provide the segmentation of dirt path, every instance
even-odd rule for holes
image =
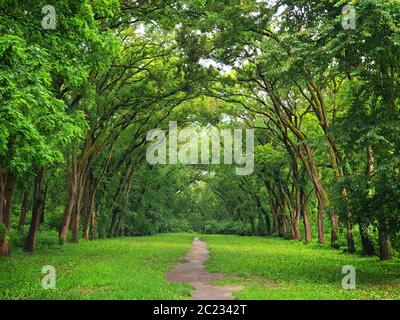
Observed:
[[[185,258],[188,262],[179,265],[167,275],[168,280],[172,282],[186,282],[194,286],[195,289],[192,294],[192,300],[233,300],[233,292],[241,289],[243,287],[237,286],[222,286],[212,285],[211,282],[223,278],[223,274],[211,273],[207,272],[204,265],[205,261],[208,259],[209,255],[208,249],[206,243],[196,238],[193,241],[192,248]]]

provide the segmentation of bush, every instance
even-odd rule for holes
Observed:
[[[59,243],[58,232],[55,230],[41,230],[40,232],[39,230],[37,241],[37,247],[54,247],[59,245]]]
[[[23,233],[21,233],[14,229],[11,229],[8,235],[10,239],[11,248],[16,248],[23,247],[25,239],[25,234]]]
[[[151,223],[144,213],[132,213],[130,216],[129,222],[126,227],[126,232],[128,235],[139,236],[152,235],[157,233],[158,232],[158,228],[156,224]]]
[[[40,230],[37,236],[36,247],[39,248],[56,247],[59,243],[58,236],[58,232],[54,230]],[[9,233],[10,241],[12,248],[20,248],[20,249],[24,247],[25,241],[27,235],[27,231],[22,233],[12,228]]]
[[[166,222],[165,228],[166,232],[178,233],[181,232],[193,232],[193,229],[191,225],[186,218],[170,218],[172,219],[168,219]]]
[[[230,234],[243,235],[243,236],[247,235],[251,235],[253,234],[251,226],[249,223],[244,223],[240,221],[227,220],[225,221],[210,220],[205,222],[204,230],[195,230],[197,231],[201,231],[208,234]]]

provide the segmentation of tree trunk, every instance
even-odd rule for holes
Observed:
[[[308,144],[304,144],[304,149],[300,144],[299,149],[299,155],[301,158],[306,169],[306,171],[312,182],[314,187],[315,193],[317,197],[318,203],[318,214],[317,218],[318,234],[318,241],[321,245],[325,242],[324,227],[324,212],[325,208],[330,202],[329,198],[318,176],[318,171],[311,148]],[[304,152],[307,156],[305,158]]]
[[[1,211],[0,215],[2,219],[1,221],[4,227],[0,231],[0,256],[9,256],[10,252],[8,235],[10,227],[10,219],[12,198],[15,184],[16,180],[16,176],[9,174],[5,174],[1,178],[3,186],[1,191],[4,194],[0,197],[3,199],[2,204],[0,207]]]
[[[41,218],[40,220],[40,224],[43,224],[45,221],[45,209],[46,205],[47,191],[47,186],[48,188],[47,184],[44,189],[43,203],[42,210],[41,215],[40,213]]]
[[[319,178],[318,168],[316,164],[313,152],[311,147],[307,142],[307,137],[285,113],[285,106],[278,96],[274,93],[273,87],[270,81],[264,77],[261,72],[261,77],[265,85],[264,90],[265,88],[271,99],[276,114],[279,118],[281,122],[281,125],[290,130],[297,138],[299,143],[298,145],[297,152],[305,167],[307,173],[315,189],[318,200],[318,239],[319,243],[324,243],[324,208],[330,204],[329,197]],[[282,134],[287,137],[287,132],[281,128]]]
[[[118,224],[117,231],[116,235],[119,237],[124,237],[125,235],[125,218],[123,214],[120,217]]]
[[[25,191],[23,197],[22,203],[21,206],[21,210],[18,228],[19,232],[23,232],[25,223],[26,215],[29,209],[29,191]]]
[[[122,175],[118,187],[114,196],[113,199],[111,206],[111,222],[110,227],[108,233],[108,237],[111,238],[113,237],[117,225],[118,219],[119,209],[117,206],[117,200],[122,189],[124,178]]]
[[[300,226],[299,228],[301,213],[301,195],[300,188],[297,184],[296,189],[296,203],[294,221],[294,225],[295,239],[299,241],[301,241]]]
[[[296,239],[296,229],[294,215],[294,210],[290,200],[288,196],[287,198],[287,202],[289,211],[289,218],[290,234],[291,240]],[[298,226],[297,227],[298,229]]]
[[[279,235],[282,237],[286,237],[287,235],[286,214],[282,213],[279,216]]]
[[[44,210],[45,201],[44,178],[45,180],[46,169],[42,166],[35,179],[34,196],[33,200],[32,217],[29,231],[27,237],[25,241],[25,248],[24,246],[25,251],[32,252],[35,250],[37,234]]]
[[[97,227],[96,218],[97,214],[100,210],[100,207],[96,209],[98,210],[93,210],[92,217],[91,215],[90,232],[89,239],[92,240],[96,240],[97,236]]]
[[[371,181],[374,170],[374,162],[375,164],[374,155],[374,151],[372,146],[370,144],[367,148],[367,167],[366,172],[368,179],[368,184],[371,184]]]
[[[84,239],[86,240],[90,240],[91,238],[91,234],[93,230],[95,217],[95,199],[97,190],[97,186],[93,187],[94,188],[90,187],[91,183],[90,180],[88,184],[89,186],[89,190],[88,201],[86,217],[84,232]]]
[[[279,218],[278,220],[279,214],[279,208],[277,204],[274,206],[273,215],[274,213],[273,219],[274,217],[273,224],[273,234],[277,234],[279,231]]]
[[[341,165],[341,159],[339,151],[329,130],[329,123],[323,94],[318,86],[313,80],[306,84],[311,96],[311,106],[319,121],[320,126],[324,133],[327,143],[328,148],[328,152],[333,170],[335,171],[336,181],[340,178],[344,176],[343,169]],[[338,217],[335,213],[331,212],[330,218],[331,224],[331,245],[334,246],[338,240]]]
[[[0,224],[1,224],[0,226],[2,226],[3,220],[3,214],[5,203],[6,203],[5,198],[5,193],[6,177],[7,177],[5,173],[3,173],[0,169]]]
[[[76,203],[75,210],[72,217],[72,224],[71,228],[72,236],[72,242],[77,244],[78,242],[79,244],[79,234],[80,218],[82,206],[83,192],[83,188],[82,184],[79,184],[76,197]]]
[[[338,216],[333,212],[330,213],[331,229],[331,246],[334,247],[339,239],[338,232]]]
[[[87,200],[86,205],[87,205],[85,226],[84,231],[84,240],[94,239],[93,233],[96,233],[96,225],[95,221],[96,217],[95,206],[95,199],[98,187],[101,181],[108,169],[110,164],[113,152],[113,147],[111,147],[109,154],[108,159],[99,177],[94,182],[94,178],[92,168],[89,169],[87,180]]]
[[[380,258],[382,261],[391,259],[392,255],[391,249],[391,245],[389,235],[387,223],[388,222],[384,221],[379,223],[379,240]]]
[[[380,258],[382,261],[391,259],[392,254],[391,253],[391,247],[390,240],[388,236],[385,232],[379,232],[379,240],[380,254]]]
[[[92,173],[89,173],[86,190],[85,204],[84,209],[85,207],[85,218],[83,235],[83,239],[85,240],[89,240],[90,232],[90,224],[91,220],[92,212],[94,208],[94,199],[93,192],[94,194],[93,181],[93,177]]]
[[[271,235],[271,225],[270,216],[268,214],[267,210],[264,208],[262,208],[262,212],[265,219],[266,226],[267,230],[267,235]]]
[[[301,241],[301,235],[300,230],[299,223],[296,223],[295,221],[294,230],[294,239],[300,241]]]
[[[72,157],[71,169],[68,187],[68,193],[67,202],[62,222],[61,223],[59,234],[59,238],[60,244],[65,244],[67,240],[69,227],[72,214],[75,204],[76,200],[77,184],[77,168],[76,155],[76,151],[74,150]]]
[[[90,236],[90,224],[92,217],[92,212],[88,211],[87,214],[85,224],[83,236],[84,241],[85,240],[89,240]]]
[[[276,234],[278,231],[278,209],[279,207],[277,203],[279,203],[278,202],[272,188],[271,187],[266,180],[262,180],[264,181],[264,184],[268,193],[269,199],[268,199],[272,214],[272,228],[271,232],[272,234]]]
[[[347,249],[349,253],[355,253],[355,245],[353,231],[351,217],[350,213],[347,213],[346,215],[347,219],[346,224],[346,231],[347,245]]]
[[[318,214],[317,218],[318,230],[318,242],[319,244],[323,244],[325,242],[324,227],[324,210],[325,206],[324,201],[319,197],[321,196],[317,194],[318,202]]]
[[[280,188],[279,192],[280,196],[279,205],[280,209],[280,213],[278,215],[278,228],[279,236],[284,237],[288,236],[287,235],[286,215],[285,202],[285,198]]]
[[[110,238],[117,235],[116,231],[119,220],[121,215],[123,215],[126,207],[128,197],[130,192],[132,181],[133,174],[134,172],[132,167],[128,162],[128,169],[126,173],[126,176],[122,176],[120,180],[118,188],[114,196],[113,201],[111,206],[112,218],[110,227],[109,232],[109,236]],[[123,192],[124,200],[121,208],[118,207],[116,208],[118,198],[121,192]],[[142,193],[146,189],[142,189]]]
[[[304,228],[305,234],[305,242],[307,243],[311,243],[312,240],[311,231],[309,220],[307,204],[307,200],[306,195],[303,189],[301,188],[300,188],[301,208],[301,214],[303,217]]]
[[[375,249],[371,237],[369,233],[369,228],[370,222],[363,220],[359,221],[359,226],[362,245],[362,255],[369,256],[373,256],[375,253]],[[367,184],[368,192],[369,194],[371,191],[372,178],[374,170],[374,152],[373,147],[369,145],[367,148],[367,162],[366,175],[368,180]],[[379,241],[379,245],[380,249],[388,245],[384,243],[384,239],[383,242]],[[381,234],[381,232],[378,233]]]
[[[375,249],[369,233],[369,228],[368,224],[364,223],[359,223],[360,234],[362,246],[362,252],[361,254],[365,256],[371,256],[375,255]]]

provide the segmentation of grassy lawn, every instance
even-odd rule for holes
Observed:
[[[165,275],[180,259],[190,249],[193,236],[169,234],[150,237],[142,237],[113,240],[101,240],[93,242],[82,242],[78,245],[69,244],[63,247],[58,246],[39,250],[32,255],[22,252],[14,251],[11,258],[0,258],[0,299],[189,299],[192,291],[189,286],[167,282]],[[43,290],[41,286],[41,280],[44,276],[41,272],[42,266],[51,265],[56,268],[57,276],[57,290]]]
[[[33,255],[14,250],[11,258],[0,258],[0,299],[190,299],[191,287],[184,284],[169,283],[166,279],[166,273],[176,265],[191,247],[191,241],[194,236],[189,234],[169,234],[156,236],[82,242],[78,245],[69,244],[63,247],[55,246],[40,249]],[[223,272],[226,276],[220,284],[239,284],[245,288],[235,293],[236,299],[400,299],[400,260],[381,262],[376,258],[363,258],[342,253],[326,246],[310,245],[273,238],[205,235],[200,237],[206,241],[210,249],[211,257],[207,262],[207,269],[212,272]],[[346,265],[353,265],[357,271],[357,289],[351,291],[341,290],[342,268]],[[41,270],[44,265],[53,265],[57,272],[57,290],[43,290],[41,286],[42,275]]]
[[[320,246],[316,244],[306,245],[293,241],[285,241],[273,238],[206,235],[200,237],[207,242],[212,256],[206,263],[207,269],[211,272],[222,272],[227,276],[220,283],[229,284],[243,284],[244,289],[235,293],[236,299],[400,299],[400,260],[394,260],[387,262],[381,262],[376,258],[366,258],[349,255],[331,249],[327,246]],[[357,289],[349,291],[341,289],[341,281],[345,275],[341,273],[342,267],[346,265],[353,265],[357,272]]]

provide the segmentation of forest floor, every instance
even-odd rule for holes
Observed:
[[[366,258],[343,253],[337,250],[330,249],[328,245],[320,246],[316,244],[305,245],[295,241],[287,241],[276,238],[211,235],[201,235],[201,239],[207,243],[210,255],[203,251],[202,255],[189,258],[194,234],[165,234],[149,237],[138,237],[90,242],[82,241],[80,245],[68,244],[64,246],[41,247],[36,253],[28,254],[15,249],[11,258],[0,258],[0,299],[189,299],[196,296],[192,284],[169,282],[166,274],[178,266],[200,258],[200,263],[206,266],[205,272],[223,274],[225,277],[212,275],[210,285],[240,288],[232,294],[237,299],[400,299],[400,261],[396,259],[391,261],[381,262],[375,257]],[[342,267],[351,264],[356,270],[356,290],[343,290],[341,284],[343,276]],[[41,283],[45,275],[41,273],[42,267],[48,265],[54,266],[56,271],[56,290],[43,290]]]
[[[312,244],[306,245],[301,242],[282,240],[278,238],[205,235],[201,237],[207,243],[212,257],[206,263],[207,271],[212,272],[219,272],[225,275],[224,279],[217,282],[222,285],[243,285],[244,289],[234,293],[235,298],[240,300],[253,299],[257,300],[268,299],[321,299],[325,300],[348,299],[400,299],[400,259],[382,262],[376,257],[363,257],[347,254],[339,250],[331,249],[328,244],[324,245]],[[344,290],[341,285],[343,277],[342,268],[347,265],[352,265],[356,271],[356,290]]]
[[[183,234],[164,234],[148,237],[138,237],[108,240],[82,241],[79,245],[69,244],[62,247],[58,245],[47,248],[41,248],[31,255],[20,251],[14,251],[11,258],[0,258],[0,299],[141,299],[191,299],[191,289],[189,285],[169,282],[166,278],[166,274],[177,264],[183,261],[182,258],[191,247],[193,235]],[[55,266],[56,272],[56,290],[43,290],[42,285],[42,280],[45,275],[41,273],[42,267],[47,265]]]

